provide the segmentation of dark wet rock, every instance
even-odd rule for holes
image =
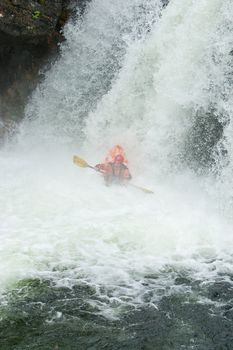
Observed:
[[[222,138],[224,129],[227,123],[226,118],[220,115],[214,107],[210,107],[209,111],[199,110],[193,117],[193,122],[191,127],[186,136],[183,155],[180,156],[186,164],[191,168],[197,172],[200,173],[207,171],[215,165],[215,159],[216,155],[220,152],[219,156],[226,157],[226,150],[219,147],[217,149],[216,147],[220,139]]]
[[[46,71],[53,63],[59,54],[59,43],[64,40],[62,33],[63,28],[68,19],[73,16],[77,17],[77,7],[79,10],[79,15],[82,15],[86,6],[92,0],[1,0],[0,3],[0,106],[0,144],[5,134],[11,134],[15,129],[16,124],[24,117],[24,110],[30,96],[37,85],[45,76],[39,72]],[[168,0],[163,0],[163,6],[167,5]]]
[[[162,0],[162,3],[163,7],[166,7],[168,4],[170,0]]]
[[[47,0],[30,1],[22,0],[2,0],[0,7],[0,27],[1,41],[20,39],[20,41],[29,41],[34,44],[38,44],[39,42],[47,40],[48,36],[54,32],[62,12],[63,0],[55,0],[51,1]]]
[[[28,98],[40,80],[44,78],[40,72],[42,68],[51,65],[59,54],[59,43],[64,40],[62,33],[62,29],[64,25],[71,16],[75,14],[77,6],[80,6],[80,13],[84,11],[85,5],[88,0],[5,0],[1,0],[0,5],[0,112],[0,141],[5,134],[12,133],[15,128],[15,124],[21,120],[24,114],[24,109],[27,102]]]

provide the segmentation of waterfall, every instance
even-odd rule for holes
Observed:
[[[101,315],[109,319],[116,319],[122,315],[132,313],[132,327],[138,324],[137,313],[142,307],[149,316],[162,309],[159,317],[175,320],[177,334],[185,329],[191,342],[186,348],[191,349],[196,340],[207,349],[213,349],[213,336],[209,343],[188,323],[203,315],[218,315],[223,329],[225,324],[225,306],[230,308],[230,290],[232,286],[232,210],[233,134],[232,129],[233,101],[232,95],[233,49],[233,4],[231,0],[171,0],[165,8],[160,0],[93,0],[87,7],[83,17],[68,23],[65,29],[66,42],[62,44],[60,56],[50,69],[44,71],[44,79],[36,89],[27,105],[25,116],[15,140],[0,151],[0,196],[5,199],[0,203],[1,261],[0,282],[3,296],[7,289],[25,290],[16,284],[20,281],[31,288],[28,280],[44,281],[43,288],[59,291],[62,312],[66,313],[63,291],[80,301],[85,300],[79,309],[89,315]],[[154,190],[154,195],[148,195],[134,187],[104,186],[102,176],[89,168],[78,168],[72,162],[73,155],[77,154],[93,166],[103,160],[110,147],[118,143],[123,146],[127,155],[133,183]],[[49,323],[62,318],[49,303]],[[193,302],[197,308],[194,316],[189,318],[194,309],[186,310]],[[212,330],[212,321],[206,316],[208,326]],[[173,349],[182,349],[184,342]],[[183,322],[185,311],[188,315]]]

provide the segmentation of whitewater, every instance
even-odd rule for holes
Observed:
[[[65,28],[66,42],[61,45],[61,54],[58,60],[44,72],[44,79],[33,94],[25,110],[25,117],[16,135],[7,141],[0,151],[0,219],[1,247],[0,292],[4,310],[0,312],[1,320],[7,320],[8,295],[13,291],[26,298],[28,281],[46,281],[53,290],[63,289],[75,292],[75,288],[90,288],[91,292],[78,294],[86,306],[85,312],[115,322],[125,315],[141,310],[163,310],[165,300],[182,299],[179,310],[189,303],[217,317],[219,322],[225,317],[231,330],[232,321],[221,309],[227,305],[230,310],[232,285],[233,267],[232,163],[233,149],[232,124],[233,102],[232,94],[233,44],[233,3],[229,0],[171,0],[165,8],[160,0],[93,0],[88,6],[82,19],[70,21]],[[147,194],[134,187],[105,187],[102,176],[88,168],[79,168],[72,163],[73,154],[77,154],[93,165],[103,160],[109,148],[120,143],[126,151],[133,178],[131,183],[154,190],[154,194]],[[193,335],[189,321],[182,316],[166,311],[169,319],[178,318],[189,336],[180,335],[182,341],[164,346],[166,335],[160,342],[161,349],[192,349],[215,349],[212,341]],[[69,319],[65,305],[49,307],[44,318],[48,324]],[[219,298],[215,296],[216,286]],[[216,349],[222,344],[220,339]]]

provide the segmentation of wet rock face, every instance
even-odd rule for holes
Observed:
[[[0,109],[0,140],[4,134],[9,132],[17,122],[21,120],[24,114],[24,108],[29,96],[36,86],[41,77],[39,72],[42,67],[56,57],[59,54],[58,43],[64,40],[62,33],[62,28],[71,15],[73,10],[79,3],[83,6],[86,2],[79,0],[74,1],[70,0],[0,0]]]
[[[11,37],[12,39],[16,38],[20,38],[20,40],[28,40],[37,45],[39,41],[44,41],[55,29],[62,12],[63,4],[63,0],[35,0],[31,1],[25,0],[1,0],[0,9],[0,32]],[[3,40],[4,36],[2,36]]]
[[[62,29],[64,25],[71,16],[76,13],[76,9],[78,6],[81,16],[86,6],[91,0],[0,0],[0,105],[0,144],[3,135],[7,132],[11,132],[24,115],[24,109],[29,97],[42,77],[40,74],[41,68],[52,63],[59,53],[59,44],[64,38],[62,35]],[[164,7],[170,0],[162,0]]]
[[[162,3],[163,7],[166,7],[168,4],[170,0],[162,0]]]
[[[40,78],[39,70],[46,62],[49,56],[52,52],[52,50],[45,46],[39,46],[22,44],[18,45],[2,45],[0,51],[0,77],[1,75],[0,84],[0,118],[2,119],[7,130],[12,127],[13,123],[19,121],[22,117],[24,112],[24,108],[27,98],[35,87]]]

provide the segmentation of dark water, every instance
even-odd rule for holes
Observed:
[[[90,301],[98,301],[98,297],[94,288],[83,285],[78,285],[71,288],[57,287],[50,281],[36,279],[20,281],[16,286],[5,294],[1,304],[0,313],[0,350],[37,350],[110,349],[117,350],[121,349],[148,350],[179,350],[183,349],[214,350],[233,349],[233,295],[232,276],[223,276],[211,283],[199,280],[193,280],[178,274],[174,281],[175,290],[165,289],[156,309],[151,302],[153,297],[153,286],[156,281],[157,276],[145,276],[143,283],[145,287],[144,303],[138,307],[130,306],[122,308],[117,319],[109,320],[102,316],[96,306],[91,306]]]

